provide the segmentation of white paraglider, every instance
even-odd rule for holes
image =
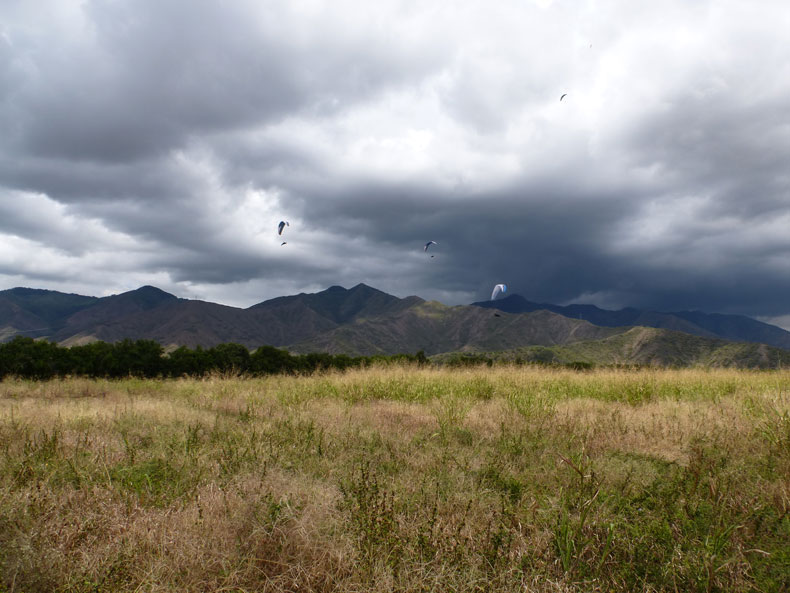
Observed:
[[[506,292],[507,288],[508,287],[504,284],[496,284],[492,292],[491,299],[491,300],[495,300],[497,296]]]

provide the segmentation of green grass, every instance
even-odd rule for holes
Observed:
[[[523,366],[445,370],[393,366],[336,374],[256,379],[65,381],[0,383],[0,592],[191,591],[772,591],[790,591],[790,372],[664,370],[576,372]]]

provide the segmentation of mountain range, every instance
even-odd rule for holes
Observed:
[[[535,303],[527,300],[519,295],[515,294],[499,300],[472,303],[476,306],[495,309],[515,314],[546,310],[568,317],[588,321],[595,325],[607,327],[640,326],[673,330],[709,338],[718,338],[734,341],[756,342],[790,350],[790,332],[778,327],[741,315],[710,314],[699,311],[661,312],[628,308],[613,311],[599,308],[593,305],[577,304],[562,306],[545,303]]]
[[[235,341],[252,349],[265,344],[300,353],[316,351],[357,355],[412,353],[422,350],[428,355],[447,353],[492,353],[511,358],[560,362],[582,361],[603,363],[704,364],[750,366],[790,366],[790,332],[747,317],[693,312],[666,313],[628,309],[609,311],[590,305],[561,306],[531,302],[518,295],[470,305],[450,306],[412,296],[401,299],[360,283],[349,290],[336,285],[321,292],[273,298],[244,309],[203,301],[179,298],[152,286],[102,298],[29,288],[14,288],[0,292],[0,341],[7,341],[19,335],[46,339],[67,346],[98,341],[113,342],[123,339],[150,339],[170,349],[180,346],[212,346]]]

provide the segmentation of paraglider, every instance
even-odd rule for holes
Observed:
[[[560,100],[561,102],[566,95],[567,97],[567,93],[565,93],[561,95]]]
[[[278,225],[278,235],[281,235],[285,226],[290,226],[289,222],[287,221],[280,221]]]
[[[496,284],[492,292],[491,299],[491,300],[495,300],[498,295],[506,292],[507,288],[505,284]]]
[[[283,246],[287,244],[287,242],[283,241],[281,244],[281,246]]]
[[[426,243],[424,247],[424,252],[428,252],[427,251],[430,245],[437,245],[438,243],[434,241],[431,240]]]

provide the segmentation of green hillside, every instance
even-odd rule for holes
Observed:
[[[762,344],[739,342],[729,342],[724,340],[703,338],[684,333],[652,328],[632,327],[621,333],[597,340],[587,340],[550,346],[535,345],[505,350],[469,353],[465,356],[470,359],[485,359],[501,361],[530,362],[569,365],[575,364],[606,365],[640,365],[681,367],[688,366],[732,367],[745,368],[779,368],[790,367],[790,352]],[[464,353],[449,353],[434,357],[437,362],[463,361]]]
[[[600,339],[622,332],[625,328],[602,328],[580,320],[575,320],[546,311],[518,315],[498,314],[478,307],[464,306],[448,306],[435,301],[419,303],[394,314],[359,320],[289,346],[289,350],[296,352],[327,352],[335,354],[362,355],[413,353],[421,350],[430,355],[455,351],[488,351],[514,349],[528,344],[555,345],[581,340]]]

